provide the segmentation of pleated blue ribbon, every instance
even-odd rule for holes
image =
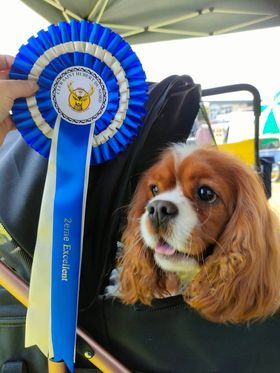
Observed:
[[[61,119],[58,137],[57,148],[56,171],[56,187],[54,203],[53,238],[52,266],[51,285],[51,310],[52,340],[55,361],[60,361],[64,360],[69,368],[73,369],[75,337],[76,333],[78,289],[79,281],[83,227],[84,223],[85,203],[86,194],[84,190],[87,185],[88,179],[88,168],[91,152],[91,143],[90,136],[92,136],[93,125],[76,127]]]
[[[21,47],[11,70],[10,77],[14,79],[36,79],[40,88],[35,97],[16,100],[13,110],[13,118],[17,127],[28,144],[45,157],[49,157],[48,168],[40,215],[35,251],[32,269],[26,331],[26,346],[37,344],[44,354],[55,361],[64,361],[71,372],[74,372],[76,327],[80,268],[82,253],[85,206],[90,163],[97,164],[113,158],[127,147],[138,133],[142,123],[141,119],[144,114],[144,103],[147,97],[147,87],[143,70],[137,57],[127,42],[109,29],[86,21],[61,22],[58,26],[51,25],[47,31],[40,31],[37,37],[30,38],[27,45]]]

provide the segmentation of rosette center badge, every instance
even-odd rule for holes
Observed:
[[[51,96],[53,107],[59,115],[70,123],[80,125],[89,124],[99,119],[106,110],[108,102],[108,94],[106,86],[102,78],[95,72],[89,68],[81,66],[75,66],[63,70],[56,78],[53,83],[51,90]]]

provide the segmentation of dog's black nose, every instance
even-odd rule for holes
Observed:
[[[161,200],[155,200],[147,205],[147,209],[148,215],[152,223],[155,227],[163,226],[165,225],[173,218],[178,214],[178,210],[177,206],[173,203],[169,201]]]

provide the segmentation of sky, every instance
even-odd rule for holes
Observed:
[[[149,81],[159,81],[172,74],[188,74],[205,89],[229,84],[246,83],[254,85],[260,91],[263,102],[268,103],[280,89],[280,78],[279,74],[280,58],[279,46],[280,34],[280,27],[274,28],[216,36],[138,45],[133,46],[141,61]],[[29,37],[35,34],[41,29],[47,28],[48,22],[29,8],[19,0],[10,0],[3,3],[0,15],[0,53],[15,55],[19,47],[26,42]]]

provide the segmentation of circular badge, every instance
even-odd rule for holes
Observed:
[[[38,32],[37,36],[31,37],[26,45],[21,46],[10,72],[10,78],[15,79],[32,79],[37,81],[39,89],[34,96],[16,99],[12,112],[14,122],[25,140],[31,147],[48,159],[56,124],[59,118],[73,125],[88,125],[94,123],[94,129],[91,160],[92,164],[99,164],[112,159],[125,150],[137,135],[143,123],[142,119],[146,113],[144,104],[148,97],[147,90],[146,77],[141,64],[138,58],[130,46],[122,37],[106,27],[84,20],[80,22],[73,20],[69,22],[61,22],[57,25],[50,25],[46,31],[42,30]]]
[[[102,78],[95,72],[89,68],[81,66],[75,66],[66,69],[59,73],[52,85],[51,92],[51,96],[53,107],[60,116],[72,124],[81,125],[89,124],[99,119],[105,111],[108,103],[108,94],[106,86]]]

